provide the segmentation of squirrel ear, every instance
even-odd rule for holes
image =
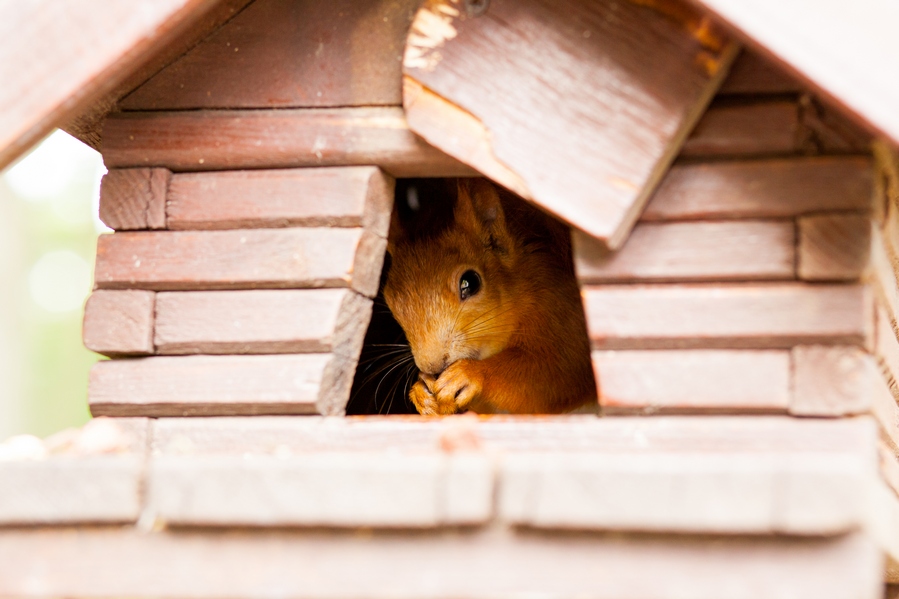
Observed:
[[[492,183],[485,179],[460,179],[458,186],[458,195],[455,213],[457,223],[475,233],[484,239],[485,244],[493,248],[508,250],[511,244],[511,237],[507,229],[505,217],[498,189]]]

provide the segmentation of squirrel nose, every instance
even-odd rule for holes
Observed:
[[[416,364],[421,372],[422,372],[437,379],[441,373],[448,367],[448,356],[445,355],[439,358],[425,359],[420,361],[416,359]]]

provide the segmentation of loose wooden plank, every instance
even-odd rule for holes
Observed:
[[[165,290],[259,288],[350,287],[368,296],[376,295],[386,243],[384,238],[357,228],[292,228],[218,231],[129,232],[99,236],[95,280],[98,288],[131,288]]]
[[[48,0],[26,3],[5,3],[0,11],[0,78],[4,83],[0,96],[0,170],[56,127],[63,124],[123,80],[162,47],[178,38],[216,4],[213,0],[147,0],[137,3],[121,3],[114,1],[59,3]]]
[[[811,281],[821,281],[858,280],[863,273],[869,261],[871,218],[864,214],[826,214],[807,215],[798,219],[798,255],[797,272],[800,279]]]
[[[170,170],[158,168],[135,168],[131,169],[111,169],[101,180],[99,215],[104,224],[115,230],[161,229],[166,227],[166,196],[171,176]]]
[[[5,596],[33,596],[38,585],[43,596],[104,597],[133,595],[136,588],[148,596],[239,597],[278,594],[288,596],[384,597],[383,588],[395,596],[431,599],[508,597],[529,594],[567,598],[581,597],[587,588],[596,599],[630,596],[651,599],[750,599],[762,596],[801,599],[882,599],[883,589],[883,560],[881,550],[862,532],[833,538],[672,536],[650,535],[554,535],[502,530],[445,530],[417,534],[395,531],[339,534],[329,530],[221,531],[190,529],[147,534],[126,528],[0,530],[0,557],[5,565],[0,591]],[[106,575],[96,576],[96,563],[104,563]],[[400,575],[399,565],[416,576]]]
[[[803,89],[801,84],[780,67],[765,59],[762,55],[747,48],[743,50],[734,62],[718,93],[722,95],[792,94],[800,93]]]
[[[113,291],[109,290],[97,290],[90,295],[85,305],[83,327],[83,342],[88,349],[108,356],[153,354],[154,350],[153,336],[154,324],[155,295],[152,291],[130,290]]]
[[[592,358],[599,389],[599,401],[605,413],[634,412],[652,413],[725,412],[770,412],[785,411],[790,404],[791,386],[790,355],[784,351],[688,350],[653,350],[649,351],[593,351]]]
[[[669,171],[641,217],[643,221],[742,218],[787,218],[811,212],[835,210],[870,211],[873,186],[873,170],[870,158],[858,156],[823,156],[684,164],[677,164]]]
[[[431,455],[396,455],[368,453],[256,457],[248,460],[241,457],[176,456],[154,457],[150,462],[148,510],[162,521],[173,524],[216,526],[321,526],[354,527],[359,526],[421,528],[451,525],[483,524],[493,516],[494,475],[492,462],[485,454]]]
[[[717,285],[638,285],[587,287],[582,289],[589,334],[594,349],[735,348],[788,348],[796,344],[811,343],[865,345],[872,336],[873,302],[867,287],[863,285],[744,284]]]
[[[302,226],[313,227],[333,226],[344,227],[362,227],[383,237],[387,237],[393,200],[393,179],[374,167],[340,167],[316,169],[295,169],[177,174],[170,185],[166,212],[169,229],[217,229]]]
[[[401,103],[401,60],[407,32],[419,0],[382,0],[360,5],[351,0],[340,0],[324,3],[310,1],[268,0],[253,4],[227,24],[149,80],[121,102],[124,110],[173,110],[207,108],[267,108],[396,105]],[[293,58],[272,64],[272,56]]]
[[[358,108],[267,110],[230,110],[116,113],[107,118],[103,127],[103,157],[108,168],[155,166],[182,171],[229,170],[296,167],[378,165],[395,177],[436,176],[472,176],[472,170],[429,145],[411,132],[401,107],[362,107]]]
[[[331,352],[358,359],[371,314],[372,301],[350,290],[333,289],[297,290],[183,292],[161,292],[157,294],[155,344],[158,354],[321,353]]]
[[[92,414],[115,416],[175,416],[256,414],[342,414],[347,401],[357,359],[333,354],[283,354],[260,356],[169,356],[98,362],[91,370],[88,396]]]
[[[751,222],[642,223],[637,226],[621,249],[611,253],[597,240],[576,230],[573,234],[575,264],[578,277],[582,283],[624,282],[633,281],[683,281],[766,280],[791,279],[795,277],[795,243],[793,222],[755,221]]]
[[[800,146],[799,113],[797,102],[778,99],[736,104],[724,103],[713,104],[700,119],[682,148],[680,156],[686,157],[759,156],[796,153]]]
[[[404,74],[414,82],[404,86],[404,103],[413,130],[437,147],[505,185],[614,248],[619,246],[651,193],[727,72],[737,50],[711,23],[685,5],[566,1],[550,6],[537,0],[493,0],[482,17],[461,14],[455,1],[443,0],[428,3],[419,10],[408,38],[404,60]],[[459,142],[460,122],[469,139]],[[642,68],[649,59],[656,65],[653,69]]]

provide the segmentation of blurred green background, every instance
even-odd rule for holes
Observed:
[[[97,234],[105,229],[97,217],[100,178],[105,171],[98,153],[65,133],[58,131],[48,137],[29,154],[0,174],[0,441],[12,435],[26,433],[43,436],[71,426],[79,426],[88,420],[87,395],[88,370],[99,357],[84,348],[81,339],[81,324],[84,303],[91,287]]]

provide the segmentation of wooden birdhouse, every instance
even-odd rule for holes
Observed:
[[[850,9],[852,19],[810,3],[602,0],[339,0],[169,1],[108,52],[107,68],[85,73],[67,111],[47,105],[28,128],[3,138],[6,161],[34,141],[33,131],[59,124],[99,150],[109,171],[101,187],[100,218],[116,232],[99,238],[94,290],[84,310],[86,347],[107,356],[91,372],[89,400],[94,419],[82,432],[49,439],[36,459],[1,462],[0,511],[0,596],[397,596],[720,597],[877,598],[899,580],[899,121],[899,87],[881,74],[899,68],[895,53],[869,51],[888,37],[880,26],[899,15],[885,0]],[[550,416],[345,416],[379,288],[398,179],[486,176],[570,226],[598,396],[597,414]],[[835,47],[824,31],[840,31],[860,45]]]

